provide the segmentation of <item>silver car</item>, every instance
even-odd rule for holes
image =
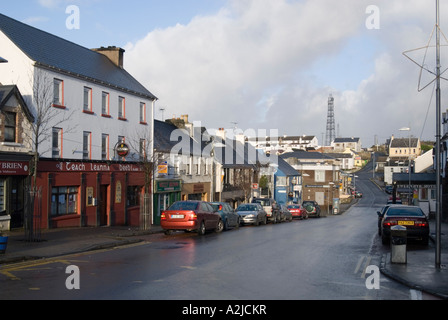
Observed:
[[[267,222],[267,216],[266,212],[263,208],[259,203],[252,203],[248,204],[242,204],[236,209],[236,213],[240,216],[240,220],[241,224],[252,224],[256,226],[257,226],[261,223],[262,224],[266,224]]]

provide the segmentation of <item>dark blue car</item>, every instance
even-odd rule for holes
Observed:
[[[240,218],[239,216],[230,205],[229,203],[223,202],[212,202],[210,203],[216,212],[220,215],[223,222],[223,230],[227,230],[231,228],[238,228],[240,224]]]

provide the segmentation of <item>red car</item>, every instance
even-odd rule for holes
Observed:
[[[170,235],[173,230],[197,231],[199,235],[204,235],[207,230],[214,230],[218,232],[223,229],[223,223],[220,216],[207,201],[177,201],[170,206],[167,210],[162,211],[161,216],[161,226],[166,235]]]
[[[291,213],[293,218],[306,219],[308,218],[308,215],[306,210],[299,204],[296,204],[292,205],[288,205],[287,208]]]

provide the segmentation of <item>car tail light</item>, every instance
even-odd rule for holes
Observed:
[[[219,210],[222,210],[223,206],[221,205],[219,205],[218,209],[219,207]]]
[[[161,215],[161,220],[166,220],[166,217],[165,212],[162,212]]]
[[[414,225],[414,226],[421,227],[427,227],[428,225],[429,224],[425,221],[416,221]]]
[[[196,221],[197,219],[197,214],[194,212],[193,211],[190,215],[189,221]]]
[[[397,221],[393,220],[386,220],[385,222],[384,220],[383,226],[392,226],[397,225]]]

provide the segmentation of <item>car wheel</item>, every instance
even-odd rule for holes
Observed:
[[[215,230],[216,233],[222,232],[224,228],[224,225],[222,220],[220,219],[218,222],[217,228]]]
[[[258,226],[259,224],[258,216],[255,222],[254,221],[254,226]]]
[[[235,228],[239,229],[238,228],[240,227],[241,223],[240,219],[238,217],[237,222]]]
[[[164,231],[165,235],[171,235],[172,234],[172,230],[166,230]]]
[[[203,235],[204,235],[206,230],[204,221],[202,221],[198,230],[198,235],[202,236]]]
[[[382,244],[385,245],[386,245],[390,243],[388,236],[387,238],[383,233],[381,237],[382,241]]]
[[[265,215],[263,222],[264,225],[267,225],[267,218]]]

